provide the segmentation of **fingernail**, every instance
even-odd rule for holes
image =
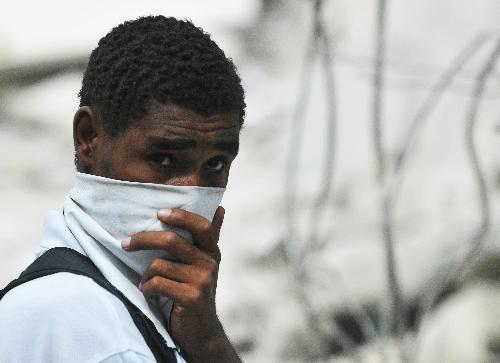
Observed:
[[[159,218],[166,218],[171,215],[172,211],[171,209],[160,209],[157,214]]]
[[[122,239],[121,245],[123,249],[128,249],[130,247],[131,237],[129,237],[127,238],[123,240]]]
[[[142,289],[142,283],[141,281],[138,287],[141,291]]]

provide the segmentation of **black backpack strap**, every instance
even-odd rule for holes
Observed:
[[[148,346],[151,350],[157,362],[173,363],[178,361],[172,348],[168,347],[164,339],[157,330],[152,321],[123,294],[110,283],[102,274],[89,258],[70,248],[57,247],[49,250],[43,254],[37,259],[21,274],[19,278],[13,281],[2,290],[0,290],[0,300],[11,290],[20,285],[29,281],[45,276],[61,272],[67,272],[88,277],[119,299],[124,304],[128,311],[136,326],[144,338]]]

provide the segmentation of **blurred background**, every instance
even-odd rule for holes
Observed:
[[[43,217],[48,210],[60,208],[73,180],[72,118],[78,103],[77,95],[88,55],[102,36],[118,23],[144,15],[157,14],[187,18],[206,30],[236,63],[246,89],[248,110],[238,157],[223,204],[227,212],[220,242],[223,256],[218,287],[218,310],[227,331],[245,362],[500,362],[500,231],[498,227],[500,187],[500,70],[495,68],[500,51],[500,2],[493,0],[241,0],[115,1],[88,0],[80,4],[59,0],[35,1],[20,0],[1,5],[0,23],[0,287],[16,277],[32,259],[41,236]]]

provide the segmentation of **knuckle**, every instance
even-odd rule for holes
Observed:
[[[206,270],[199,273],[199,283],[201,288],[205,288],[208,286],[210,286],[213,280],[213,276],[211,272]]]
[[[148,283],[149,286],[152,291],[159,291],[162,285],[162,279],[158,276],[153,276]]]
[[[207,269],[213,275],[217,273],[219,264],[218,263],[216,259],[212,257],[210,257],[206,259]]]
[[[211,229],[212,225],[209,220],[208,222],[206,219],[202,221],[200,225],[200,232],[205,233],[211,233]]]
[[[157,258],[156,258],[151,264],[149,269],[153,272],[159,272],[162,270],[163,266],[163,262],[161,259]]]
[[[215,280],[217,279],[218,269],[216,265],[212,265],[212,266],[202,269],[198,274],[198,282],[200,289],[204,290],[209,289],[211,288],[214,283]]]
[[[176,242],[178,240],[179,236],[176,232],[170,231],[168,231],[166,237],[167,241],[170,243]]]
[[[202,294],[200,290],[198,289],[191,289],[189,293],[188,300],[189,302],[194,303],[200,300],[202,296]]]
[[[164,233],[163,238],[163,242],[162,240],[163,247],[167,247],[171,245],[175,240],[175,236],[172,232],[168,231]]]
[[[183,239],[177,232],[170,232],[169,230],[167,240],[168,241],[167,244],[169,247],[172,247],[176,245],[180,242],[184,240]]]

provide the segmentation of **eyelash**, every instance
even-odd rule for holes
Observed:
[[[228,164],[228,161],[223,157],[216,157],[207,161],[205,164],[210,171],[213,172],[220,172],[224,170]],[[171,155],[165,154],[155,154],[150,157],[151,160],[155,163],[161,167],[166,168],[170,168],[176,165],[173,161],[173,157]],[[209,164],[214,162],[219,162],[222,164],[220,168],[221,169],[212,168],[208,167]],[[163,162],[166,158],[170,158],[170,163],[175,164],[173,165],[164,165]]]
[[[163,165],[163,161],[167,158],[168,158],[172,161],[173,158],[169,155],[163,154],[155,154],[150,157],[150,160],[159,165],[163,167],[168,167],[167,165]]]
[[[216,162],[220,162],[222,165],[220,169],[210,168],[211,169],[217,172],[219,172],[223,170],[227,165],[227,161],[222,157],[218,157],[211,159],[207,161],[207,167],[209,163]]]

